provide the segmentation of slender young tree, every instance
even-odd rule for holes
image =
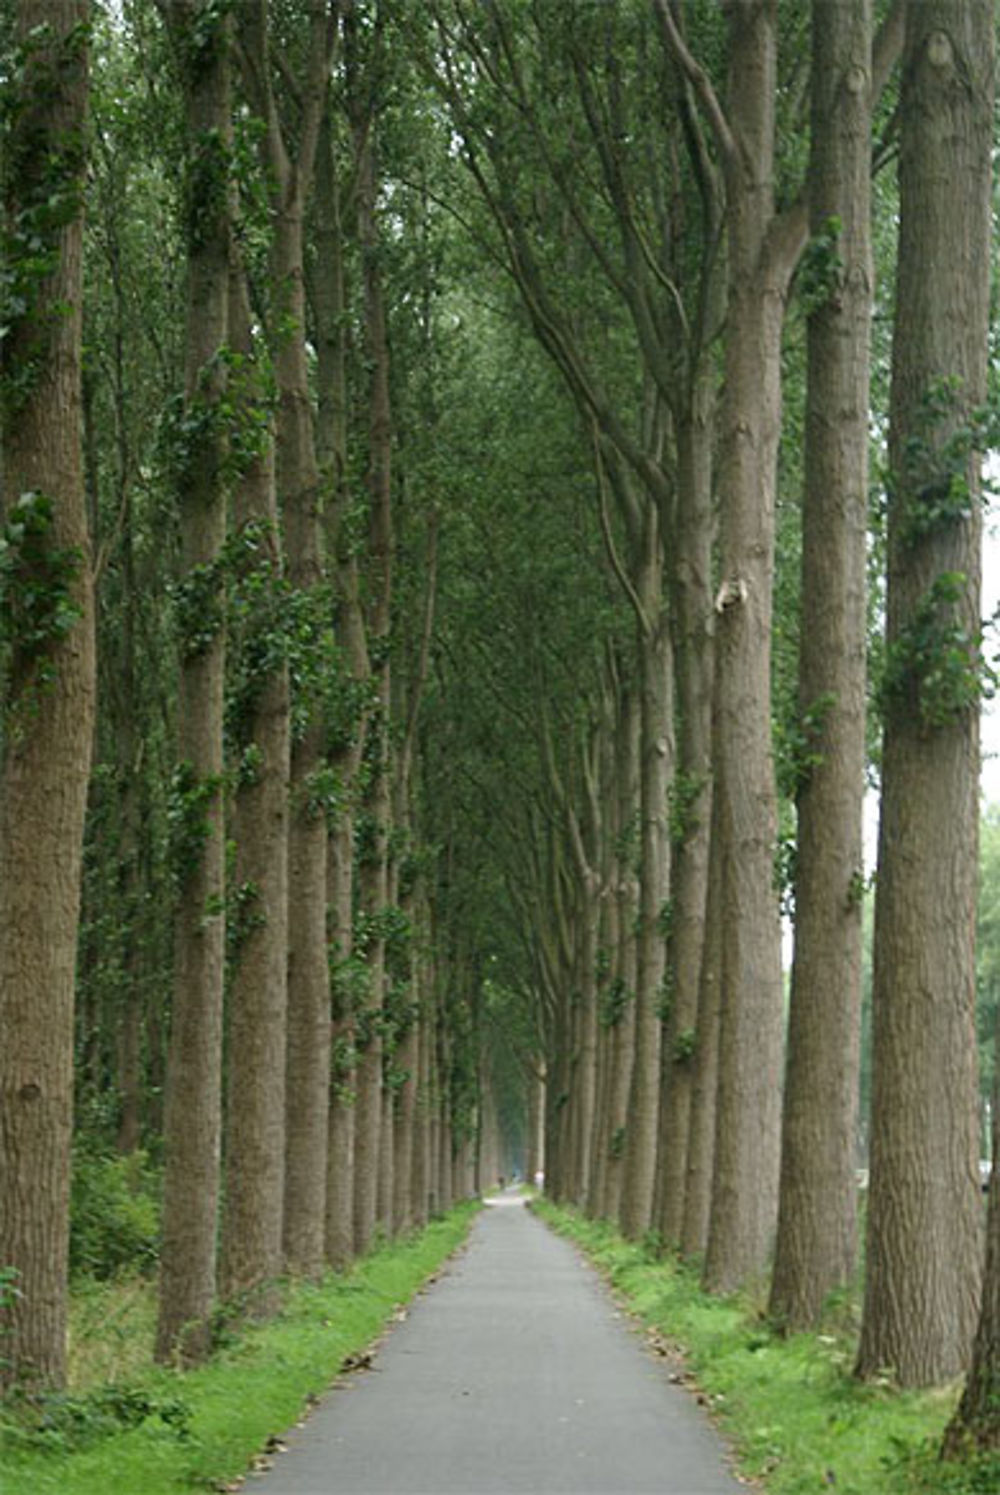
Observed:
[[[2,522],[2,741],[0,753],[0,1262],[15,1275],[0,1307],[0,1382],[62,1384],[65,1378],[74,992],[83,828],[95,708],[94,621],[81,439],[82,192],[88,73],[87,0],[18,0],[15,26],[16,72],[7,85],[18,105],[2,149],[4,273],[15,288],[13,325],[6,327],[0,376],[0,511]]]
[[[208,0],[163,0],[161,8],[173,39],[184,104],[187,185],[186,220],[187,285],[183,411],[173,430],[173,457],[181,526],[182,565],[178,609],[180,655],[178,768],[174,788],[177,810],[174,976],[164,1140],[166,1154],[160,1296],[156,1349],[159,1360],[198,1361],[208,1353],[211,1311],[216,1289],[216,1245],[221,1137],[221,1077],[224,954],[223,695],[225,645],[220,557],[227,526],[226,434],[221,406],[227,378],[230,223],[229,181],[231,125],[229,20]]]
[[[974,425],[986,388],[989,281],[994,12],[987,0],[911,0],[906,8],[900,123],[900,223],[889,437],[888,575],[882,793],[874,947],[872,1119],[866,1289],[857,1372],[871,1376],[889,1366],[904,1386],[941,1382],[965,1367],[975,1328],[981,1248],[974,1009],[980,674],[980,477]]]
[[[327,564],[335,586],[334,626],[347,680],[344,708],[336,723],[327,725],[327,757],[338,782],[340,803],[328,836],[328,894],[332,965],[332,1052],[328,1133],[325,1245],[326,1258],[333,1267],[345,1265],[354,1255],[353,1217],[355,1130],[355,982],[361,962],[354,956],[355,841],[370,666],[362,606],[359,555],[345,522],[352,498],[348,462],[348,344],[350,323],[346,287],[346,229],[341,200],[348,192],[338,167],[338,113],[329,94],[318,141],[315,192],[315,259],[311,264],[310,297],[316,329],[317,355],[317,453],[326,486],[324,521]]]
[[[389,847],[392,807],[391,725],[392,682],[390,652],[391,612],[395,543],[392,513],[392,420],[387,317],[379,254],[380,228],[377,211],[377,142],[380,101],[378,71],[383,63],[383,15],[378,17],[366,56],[358,17],[352,5],[346,13],[345,51],[349,75],[348,108],[356,156],[356,203],[364,298],[364,335],[369,379],[366,393],[369,518],[365,627],[372,672],[373,706],[368,728],[369,787],[366,808],[370,835],[359,868],[360,907],[368,923],[368,981],[356,1082],[354,1177],[354,1248],[359,1255],[369,1247],[378,1216],[388,1228],[391,1209],[391,1125],[386,1127],[383,1100],[383,1043],[380,1028],[386,993],[385,917],[390,892]]]

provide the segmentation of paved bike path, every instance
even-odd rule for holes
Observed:
[[[334,1389],[303,1426],[290,1433],[272,1472],[249,1480],[247,1490],[266,1495],[739,1495],[747,1489],[727,1470],[724,1448],[691,1394],[669,1381],[670,1365],[651,1354],[612,1303],[597,1276],[566,1241],[552,1234],[509,1192],[482,1211],[466,1248],[380,1346],[370,1371],[355,1372]]]

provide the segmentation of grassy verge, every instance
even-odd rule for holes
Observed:
[[[655,1335],[680,1349],[688,1373],[735,1449],[741,1472],[773,1495],[798,1495],[827,1490],[851,1495],[996,1495],[1000,1488],[1000,1458],[987,1459],[975,1465],[945,1465],[936,1457],[940,1436],[954,1406],[959,1386],[932,1392],[902,1393],[889,1384],[859,1384],[850,1376],[855,1347],[853,1332],[842,1326],[827,1333],[780,1337],[772,1333],[755,1306],[737,1297],[717,1299],[701,1293],[696,1273],[624,1241],[606,1222],[592,1222],[540,1200],[532,1206],[542,1219],[582,1247],[633,1311]]]
[[[414,1236],[378,1249],[345,1274],[332,1274],[321,1283],[290,1285],[279,1318],[231,1336],[208,1365],[183,1375],[152,1367],[150,1352],[153,1307],[149,1293],[136,1286],[91,1288],[74,1302],[73,1395],[51,1404],[27,1434],[17,1419],[0,1411],[0,1489],[52,1495],[176,1495],[182,1491],[232,1489],[269,1441],[297,1420],[308,1401],[329,1386],[347,1357],[362,1350],[466,1236],[477,1206],[467,1203]]]

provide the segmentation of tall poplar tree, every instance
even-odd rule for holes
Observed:
[[[870,234],[872,19],[868,0],[837,4],[816,0],[812,8],[812,120],[808,187],[812,251],[802,267],[809,312],[799,679],[799,709],[803,735],[797,785],[798,830],[795,893],[795,943],[784,1104],[779,1225],[771,1300],[771,1313],[794,1328],[814,1325],[830,1292],[851,1280],[856,1258],[855,1157],[861,998],[862,811],[866,737],[865,691],[870,309],[873,292]]]
[[[242,75],[252,106],[264,124],[261,149],[272,209],[271,292],[267,333],[271,348],[277,392],[276,468],[279,503],[283,520],[288,580],[296,595],[306,651],[293,674],[300,678],[291,756],[288,871],[288,988],[284,1250],[289,1268],[315,1273],[323,1266],[330,1054],[330,993],[326,935],[327,832],[323,791],[324,750],[319,678],[324,664],[319,655],[325,624],[321,611],[324,564],[322,545],[321,492],[308,365],[304,271],[305,214],[312,186],[319,131],[326,100],[334,37],[334,18],[327,0],[314,0],[304,9],[306,54],[300,81],[291,85],[298,108],[298,132],[293,137],[283,117],[276,85],[276,18],[267,0],[246,0],[239,42]]]
[[[873,1081],[866,1287],[858,1370],[868,1376],[890,1366],[903,1385],[932,1384],[954,1375],[966,1365],[975,1324],[981,1251],[974,1006],[979,744],[981,512],[975,413],[985,397],[988,337],[994,12],[989,0],[910,0],[906,7],[900,123],[900,226],[889,433],[888,574],[882,801],[875,924],[873,1015]]]
[[[0,370],[0,633],[3,719],[0,746],[0,1241],[0,1263],[15,1274],[0,1308],[0,1382],[62,1384],[65,1376],[74,992],[83,827],[95,707],[95,661],[91,573],[81,443],[82,194],[87,93],[88,0],[17,0],[13,43],[14,67],[6,108],[9,132],[1,142],[3,277],[8,294]]]
[[[235,536],[240,561],[237,587],[238,676],[230,682],[230,729],[236,762],[231,824],[235,847],[233,882],[226,902],[232,955],[228,995],[226,1185],[222,1225],[221,1285],[227,1297],[246,1292],[277,1277],[282,1269],[288,937],[288,796],[290,765],[289,676],[286,651],[282,644],[283,565],[276,496],[273,422],[267,409],[267,380],[262,348],[254,340],[245,267],[234,251],[230,279],[230,342],[240,370],[240,401],[234,400],[246,447],[244,469],[238,476],[234,501]]]
[[[159,0],[173,40],[183,95],[186,154],[185,219],[187,266],[184,396],[169,432],[180,518],[182,574],[176,591],[180,661],[178,749],[174,796],[176,894],[173,991],[164,1140],[166,1157],[157,1355],[162,1360],[198,1361],[208,1354],[211,1310],[216,1290],[216,1247],[220,1157],[223,988],[225,946],[223,776],[224,596],[220,560],[227,524],[226,430],[222,399],[226,390],[230,252],[231,22],[211,0]]]
[[[656,2],[672,53],[689,78],[712,130],[725,181],[728,255],[725,384],[720,406],[719,541],[721,581],[716,600],[716,643],[714,773],[715,825],[721,838],[721,1028],[713,1206],[705,1268],[706,1283],[715,1290],[729,1290],[764,1269],[777,1215],[783,1014],[779,916],[773,873],[778,824],[771,740],[770,644],[775,542],[776,467],[781,415],[781,339],[787,291],[804,235],[805,217],[798,205],[778,212],[775,195],[777,63],[777,0],[735,0],[728,8],[728,74],[725,106],[686,44],[666,0]]]
[[[387,315],[380,258],[381,231],[378,213],[378,141],[384,61],[384,13],[378,9],[366,28],[358,7],[352,4],[345,11],[348,112],[355,148],[357,230],[361,256],[367,384],[364,397],[367,431],[368,536],[363,609],[372,694],[366,744],[368,774],[365,842],[359,857],[359,905],[365,924],[368,983],[359,1023],[354,1150],[354,1249],[359,1254],[369,1248],[376,1222],[391,1229],[391,1119],[384,1114],[382,1017],[386,996],[386,916],[390,894],[389,841],[392,813],[391,720],[392,698],[390,639],[395,542],[392,511],[392,419]]]

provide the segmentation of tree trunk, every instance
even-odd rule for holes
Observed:
[[[316,170],[316,264],[311,285],[317,344],[317,452],[328,492],[325,519],[327,557],[336,574],[337,600],[334,623],[347,674],[359,699],[370,676],[357,557],[352,546],[345,542],[343,519],[349,503],[347,362],[343,232],[330,104],[328,100],[319,137]],[[355,1130],[355,993],[353,987],[354,843],[365,726],[364,713],[359,703],[339,725],[339,736],[330,749],[330,763],[338,782],[341,801],[328,843],[328,893],[332,948],[336,962],[333,990],[331,1042],[332,1066],[329,1109],[325,1251],[329,1264],[342,1268],[352,1259],[354,1247],[353,1213]]]
[[[597,1016],[597,931],[599,912],[598,879],[592,871],[582,879],[580,890],[581,906],[575,923],[578,943],[577,962],[577,1061],[574,1079],[574,1119],[573,1170],[571,1193],[574,1204],[581,1208],[586,1202],[591,1166],[591,1150],[596,1102]]]
[[[680,1236],[681,1255],[688,1261],[703,1259],[708,1242],[711,1213],[717,1109],[722,941],[722,851],[713,798],[710,834],[706,918],[699,981],[696,1041],[693,1055],[683,1217]]]
[[[394,1112],[392,1234],[398,1235],[410,1229],[414,1217],[416,1096],[419,1064],[419,1031],[417,1023],[414,1019],[408,1027],[396,1056],[397,1067],[405,1073],[395,1098]]]
[[[323,3],[310,8],[307,53],[298,91],[297,152],[290,153],[272,81],[272,51],[267,0],[248,0],[240,9],[240,41],[244,86],[262,122],[261,156],[269,187],[272,235],[269,266],[272,288],[268,333],[277,393],[276,468],[289,586],[301,607],[298,648],[305,654],[291,674],[302,681],[293,709],[288,832],[288,933],[285,1158],[283,1249],[288,1270],[315,1276],[323,1269],[330,1064],[330,989],[326,934],[327,805],[320,677],[331,661],[320,659],[322,628],[319,591],[324,579],[320,512],[322,503],[307,352],[303,241],[305,210],[313,179],[318,138],[329,82],[330,24]]]
[[[591,1218],[601,1218],[606,1191],[612,1133],[610,1108],[613,1079],[614,1031],[612,1002],[621,990],[619,983],[620,973],[614,956],[618,948],[618,903],[615,895],[617,867],[612,856],[603,868],[602,875],[606,890],[601,902],[598,942],[600,965],[597,995],[597,1067],[594,1123],[591,1141],[591,1162],[584,1207]],[[615,840],[618,829],[612,824],[609,828],[609,839]]]
[[[528,1095],[527,1116],[527,1140],[525,1174],[525,1182],[532,1186],[539,1182],[539,1175],[544,1175],[545,1166],[544,1143],[545,1092],[546,1086],[544,1066],[539,1062],[537,1070],[529,1067],[526,1078]]]
[[[716,822],[722,841],[722,941],[719,1082],[712,1216],[703,1281],[712,1291],[731,1291],[764,1271],[777,1216],[783,1020],[779,910],[774,884],[777,819],[771,740],[770,642],[774,559],[776,466],[780,424],[780,357],[784,302],[791,265],[774,244],[773,182],[776,81],[776,7],[773,0],[744,0],[730,9],[729,115],[735,143],[726,160],[729,263],[728,310],[720,474],[720,590],[716,605]]]
[[[962,1457],[970,1448],[993,1450],[1000,1448],[1000,1069],[996,1066],[1000,1055],[1000,1012],[998,1008],[993,1040],[994,1076],[992,1103],[992,1167],[988,1194],[986,1258],[981,1305],[969,1372],[959,1405],[945,1433],[943,1451],[945,1457]]]
[[[616,984],[611,994],[610,1039],[607,1134],[608,1143],[603,1192],[597,1208],[601,1217],[619,1221],[624,1167],[624,1150],[635,1048],[638,890],[633,839],[639,795],[640,731],[640,703],[636,691],[627,686],[623,689],[616,736],[616,758],[618,767],[616,873],[614,892],[615,909],[612,923],[615,933],[612,961]]]
[[[345,978],[352,957],[353,817],[345,806],[330,836],[328,872],[332,945],[341,975],[335,980],[332,1025],[332,1064],[329,1118],[326,1199],[325,1256],[331,1267],[344,1268],[353,1257],[354,1130],[355,1108],[352,1087],[355,1072],[353,1052],[355,1032],[350,990]]]
[[[291,748],[289,843],[289,928],[284,1253],[288,1269],[311,1275],[323,1270],[331,1034],[326,921],[327,823],[323,805],[317,801],[317,783],[324,766],[323,732],[317,703],[307,705],[308,718]],[[305,349],[299,330],[293,337],[282,334],[275,360],[279,391],[278,438],[278,482],[283,511],[289,580],[294,590],[308,597],[322,581],[319,514],[320,483],[315,454]],[[301,204],[279,218],[276,233],[277,283],[283,287],[296,328],[305,330],[301,290]]]
[[[673,791],[673,839],[672,910],[668,956],[672,995],[666,1043],[662,1125],[663,1142],[659,1165],[660,1206],[657,1220],[663,1242],[676,1247],[682,1235],[696,1050],[700,1039],[698,1028],[699,985],[704,947],[712,800],[711,757],[713,668],[711,570],[713,530],[712,461],[714,391],[709,360],[704,358],[694,377],[690,411],[678,430],[679,489],[674,586],[676,624],[674,641],[677,685],[678,755]]]
[[[143,1006],[138,987],[138,961],[130,961],[126,967],[126,989],[124,993],[117,1049],[118,1090],[120,1097],[120,1112],[116,1138],[116,1150],[124,1156],[129,1155],[139,1147],[141,1139],[141,1109],[143,1089],[142,1058],[142,1028]]]
[[[415,1228],[422,1229],[428,1222],[432,1184],[431,1157],[431,1091],[432,1081],[430,1063],[430,995],[433,985],[433,966],[428,962],[421,966],[419,1015],[417,1021],[417,1068],[415,1078],[412,1191],[412,1223]]]
[[[672,656],[662,584],[662,550],[657,513],[652,504],[645,505],[640,594],[646,616],[646,628],[640,627],[640,860],[639,923],[635,1009],[635,1051],[626,1130],[620,1218],[623,1234],[638,1240],[651,1226],[657,1157],[665,940],[662,911],[669,896],[669,835],[667,817],[667,797],[674,766]]]
[[[963,433],[985,394],[989,316],[990,168],[993,73],[993,7],[983,0],[925,0],[907,6],[901,103],[900,236],[890,418],[891,474],[883,772],[874,953],[872,1138],[868,1225],[868,1268],[858,1370],[864,1376],[889,1366],[903,1385],[937,1384],[966,1365],[975,1324],[980,1271],[974,951],[978,836],[980,564],[981,528],[979,462]]]
[[[235,877],[228,903],[234,950],[228,994],[226,1185],[222,1227],[221,1282],[225,1296],[240,1298],[275,1281],[282,1269],[288,934],[288,795],[290,764],[289,684],[287,663],[278,650],[279,664],[247,682],[245,697],[233,712],[238,761],[231,830],[235,843]],[[255,580],[268,602],[250,620],[243,644],[251,661],[258,650],[267,659],[275,653],[266,636],[275,626],[274,605],[282,574],[272,436],[268,433],[266,447],[240,477],[235,498],[237,533],[253,536],[248,554],[248,594],[253,596]],[[251,371],[255,369],[247,287],[242,265],[232,265],[229,342]],[[262,379],[256,372],[257,388],[248,392],[256,407],[266,398]],[[270,1302],[247,1305],[266,1312]],[[249,408],[243,418],[252,419],[257,410]]]
[[[383,1049],[380,1027],[385,995],[385,941],[380,927],[388,904],[388,839],[391,817],[391,677],[389,651],[394,547],[391,480],[392,432],[389,349],[379,256],[380,240],[376,209],[375,122],[372,81],[354,75],[354,50],[348,52],[355,89],[369,95],[359,100],[352,88],[351,109],[357,156],[357,208],[364,288],[365,338],[370,379],[368,395],[368,485],[370,494],[368,635],[377,699],[370,725],[373,741],[370,757],[372,780],[368,806],[371,842],[361,869],[362,907],[372,927],[369,951],[370,990],[364,1016],[366,1032],[357,1070],[354,1225],[356,1250],[360,1255],[370,1244],[378,1207],[378,1167],[382,1113]]]
[[[377,1194],[377,1225],[384,1238],[391,1238],[393,1231],[393,1217],[395,1162],[395,1098],[383,1072],[382,1101],[382,1112],[380,1128]]]
[[[179,888],[175,914],[174,985],[168,1064],[164,1144],[166,1153],[157,1358],[188,1363],[203,1359],[210,1350],[210,1318],[216,1288],[216,1246],[221,1130],[221,1073],[224,954],[224,832],[222,799],[224,640],[218,559],[226,531],[226,495],[222,468],[223,434],[217,408],[223,394],[224,366],[219,356],[228,339],[229,212],[227,171],[219,157],[230,141],[229,28],[211,5],[177,0],[167,6],[184,80],[189,183],[206,196],[189,220],[185,393],[187,423],[202,432],[179,451],[183,582],[190,599],[181,619],[178,795],[184,827],[174,851]],[[199,32],[198,67],[185,64],[194,28]],[[199,596],[208,579],[209,597]]]
[[[870,304],[873,295],[870,235],[871,77],[871,6],[868,0],[836,5],[814,0],[812,12],[812,126],[809,177],[810,223],[814,247],[835,242],[840,263],[809,317],[799,680],[799,710],[807,760],[798,767],[798,829],[795,889],[795,939],[784,1107],[779,1224],[769,1311],[792,1330],[816,1327],[828,1294],[852,1280],[857,1248],[855,1161],[861,1002],[862,809],[866,742],[865,656]]]
[[[10,271],[18,274],[23,251],[29,308],[7,331],[2,368],[3,425],[0,452],[0,508],[5,525],[36,514],[19,546],[12,545],[4,602],[12,645],[3,683],[4,728],[0,777],[0,1218],[0,1262],[15,1273],[16,1296],[5,1293],[0,1313],[0,1385],[40,1383],[60,1387],[65,1379],[70,1144],[72,1124],[73,1002],[80,895],[81,851],[95,707],[94,623],[81,445],[82,146],[88,83],[86,47],[78,30],[89,12],[83,0],[19,0],[17,37],[42,36],[19,78],[4,85],[24,108],[17,121],[4,208]],[[43,222],[54,200],[65,213],[46,245],[53,257],[51,270],[32,279],[30,250],[19,243],[17,222]],[[40,617],[23,594],[42,585],[60,612]]]

